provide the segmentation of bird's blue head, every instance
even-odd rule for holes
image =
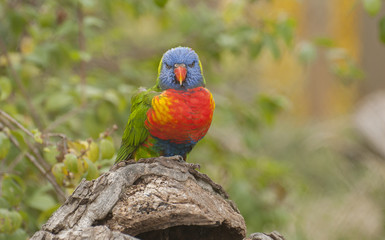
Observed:
[[[203,75],[201,64],[199,60],[198,56],[195,51],[190,48],[186,47],[177,47],[169,50],[164,54],[160,63],[158,71],[159,72],[158,79],[158,86],[163,90],[169,89],[184,90],[190,89],[198,87],[205,87],[205,81]]]

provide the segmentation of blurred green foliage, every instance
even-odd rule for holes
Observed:
[[[381,9],[382,1],[380,0],[363,0],[363,4],[364,8],[367,12],[369,14],[372,16],[376,15],[380,10]]]
[[[0,0],[0,110],[22,125],[25,129],[0,113],[0,224],[0,239],[25,239],[36,231],[60,205],[59,189],[69,195],[83,177],[89,180],[96,178],[113,164],[115,151],[118,147],[130,109],[130,97],[139,86],[151,87],[154,83],[160,58],[167,49],[180,45],[192,47],[200,56],[209,89],[213,92],[216,102],[213,124],[208,134],[198,145],[187,160],[201,164],[202,170],[227,190],[245,218],[249,232],[289,229],[294,224],[291,210],[294,199],[299,198],[313,186],[334,185],[317,172],[312,172],[302,161],[319,158],[334,159],[334,153],[321,148],[321,153],[299,148],[308,135],[297,138],[296,133],[279,128],[280,136],[272,138],[268,133],[276,130],[277,114],[290,107],[290,102],[283,96],[260,92],[256,76],[246,71],[254,69],[261,54],[269,54],[278,62],[284,52],[292,50],[299,40],[295,38],[296,21],[288,16],[277,18],[250,18],[241,12],[259,1],[234,1],[224,6],[215,1],[187,1],[157,0],[151,1],[111,0],[24,1]],[[344,53],[338,52],[331,57],[331,67],[339,77],[348,79],[360,77],[361,73]],[[312,42],[301,42],[297,57],[306,65],[317,57],[317,47],[326,47],[334,52],[332,41],[316,39]],[[291,235],[295,239],[305,239],[300,225]],[[366,0],[365,7],[371,12],[376,13],[372,3]],[[303,169],[296,173],[296,163]],[[43,174],[38,165],[42,167],[49,174]],[[314,180],[309,187],[306,183],[310,179]]]
[[[369,15],[373,17],[378,15],[380,12],[383,5],[383,1],[379,0],[361,0],[363,1],[363,5],[365,10]],[[379,36],[380,41],[385,44],[385,16],[381,16],[381,17],[378,24]]]

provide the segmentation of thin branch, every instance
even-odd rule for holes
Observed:
[[[42,174],[53,186],[59,197],[60,201],[65,201],[65,195],[63,191],[57,183],[54,177],[50,171],[50,166],[44,159],[37,148],[27,140],[25,138],[25,142],[30,150],[35,154],[33,155],[28,152],[25,153],[26,157],[35,165]],[[0,114],[1,118],[0,119],[3,124],[10,129],[13,129],[15,126],[23,130],[28,136],[34,137],[32,133],[31,133],[21,124],[16,120],[6,113],[0,109]],[[13,144],[18,148],[22,150],[19,142],[10,134],[6,133]]]
[[[5,112],[1,110],[0,111],[0,115],[7,119],[7,120],[15,125],[28,135],[33,138],[34,138],[34,135],[27,129],[21,124],[16,120],[8,114]]]
[[[15,125],[28,135],[33,138],[34,138],[34,135],[21,124],[20,123],[5,112],[1,110],[0,111],[0,116],[4,117],[8,121]],[[32,151],[38,159],[41,165],[43,165],[46,169],[50,169],[50,166],[44,159],[41,155],[38,149],[32,144],[29,141],[25,140],[26,143],[30,150],[32,150]],[[4,121],[3,120],[3,124],[9,128],[14,128],[8,122]]]
[[[64,140],[68,139],[66,138],[68,137],[64,134],[60,133],[48,133],[44,134],[45,136],[50,137],[59,137],[63,139]]]
[[[19,76],[16,72],[11,60],[5,44],[2,38],[0,36],[0,50],[2,51],[7,63],[9,69],[11,74],[17,85],[20,90],[21,94],[24,98],[28,107],[29,113],[30,111],[31,116],[38,128],[42,129],[43,125],[39,116],[38,115],[36,110],[32,103],[31,99],[22,82]]]
[[[43,133],[42,136],[43,141],[44,145],[51,145],[50,141],[49,143],[49,138],[53,137],[57,137],[62,139],[62,141],[66,142],[67,140],[67,136],[65,134],[59,133]]]
[[[50,173],[49,171],[45,170],[43,166],[41,166],[39,162],[33,155],[28,152],[25,153],[25,154],[27,158],[31,161],[33,165],[37,167],[37,168],[44,177],[51,183],[55,190],[59,199],[59,201],[64,202],[66,198],[66,196],[64,192],[61,188],[57,183],[54,177]],[[15,146],[21,150],[22,150],[18,141],[10,134],[8,134],[8,136],[11,141]]]
[[[118,127],[115,123],[111,128],[108,128],[105,132],[101,133],[99,138],[96,140],[100,140],[111,135],[112,133],[118,129]]]
[[[84,53],[86,48],[85,44],[84,27],[84,13],[82,8],[82,4],[79,2],[76,9],[77,13],[78,27],[78,38],[79,50],[83,53]],[[85,90],[86,82],[86,63],[83,58],[82,60],[81,58],[80,65],[80,73],[79,73],[81,81],[81,89],[82,105],[86,104]]]
[[[34,154],[41,165],[43,165],[47,172],[48,171],[49,171],[50,168],[51,170],[51,166],[46,162],[38,149],[32,144],[27,140],[25,140],[26,143],[29,148]]]
[[[9,173],[14,174],[16,175],[20,173],[16,171],[12,171],[6,170],[8,171],[0,171],[0,187],[1,185],[1,176],[7,174],[11,174]],[[1,188],[0,190],[0,198],[2,194],[1,192]]]
[[[81,151],[79,155],[80,156],[77,156],[79,159],[83,157],[90,149],[91,145],[90,142],[91,144],[92,140],[90,137],[88,140],[87,138],[88,145],[86,149],[82,150]]]

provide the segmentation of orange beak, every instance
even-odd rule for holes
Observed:
[[[187,71],[186,67],[182,66],[179,66],[174,69],[174,71],[175,75],[181,86],[183,84],[183,80],[184,82],[186,77]]]

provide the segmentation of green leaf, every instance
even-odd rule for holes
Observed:
[[[2,196],[13,206],[17,206],[21,201],[24,193],[25,185],[21,178],[18,176],[9,174],[5,174],[3,177],[2,182]]]
[[[21,130],[12,130],[10,131],[13,137],[15,137],[19,144],[20,149],[23,151],[25,151],[27,148],[28,147],[24,139],[24,137],[22,133],[21,134]]]
[[[102,158],[103,159],[109,159],[113,157],[115,153],[115,150],[113,142],[109,139],[102,139],[100,142],[100,150]]]
[[[5,198],[1,197],[0,198],[0,208],[10,208],[11,207],[7,200]]]
[[[102,89],[101,88],[93,87],[95,86],[86,85],[85,87],[84,85],[84,90],[83,94],[88,98],[100,98],[102,97],[104,93]]]
[[[64,171],[65,168],[64,163],[59,163],[55,164],[52,168],[52,170],[51,170],[56,180],[59,185],[63,185],[63,181],[65,176]]]
[[[53,93],[48,99],[45,107],[48,112],[54,112],[59,111],[65,109],[69,107],[73,104],[73,97],[65,93]]]
[[[263,42],[261,41],[257,41],[259,42],[254,43],[249,46],[249,52],[251,57],[253,58],[257,58],[260,54],[263,46]]]
[[[5,77],[6,76],[1,76],[0,79],[0,101],[4,100],[8,98],[12,90],[12,86],[9,78]]]
[[[92,141],[89,146],[89,150],[88,150],[86,155],[88,159],[89,159],[93,162],[96,162],[99,158],[99,148],[98,144],[93,141]]]
[[[0,234],[0,240],[25,240],[29,237],[25,230],[24,230],[20,228],[14,232],[10,234]]]
[[[91,8],[92,7],[96,4],[96,1],[94,0],[80,0],[79,2],[85,7]]]
[[[87,27],[95,27],[102,28],[104,25],[104,21],[99,18],[94,17],[90,16],[88,16],[84,18],[84,25]]]
[[[64,161],[63,161],[65,166],[70,172],[77,173],[79,169],[78,168],[78,159],[76,155],[72,153],[69,153],[65,155]]]
[[[79,51],[79,54],[80,60],[87,62],[89,62],[92,58],[91,54],[87,52],[83,51]]]
[[[34,136],[34,140],[39,143],[42,144],[43,142],[43,140],[41,136],[41,132],[37,129],[35,129],[31,131]]]
[[[257,100],[258,106],[259,104],[261,114],[267,124],[272,124],[274,121],[276,115],[283,109],[288,105],[286,99],[282,97],[273,97],[264,95],[260,95]]]
[[[29,206],[35,209],[42,211],[48,210],[56,205],[56,202],[52,196],[47,193],[40,191],[38,191],[28,198],[28,206]]]
[[[111,104],[110,104],[106,102],[102,102],[97,108],[97,116],[99,120],[103,123],[109,123],[107,122],[111,121],[113,114]]]
[[[12,233],[12,227],[10,219],[10,212],[6,209],[0,209],[0,233]]]
[[[16,211],[10,211],[8,217],[9,215],[9,218],[11,226],[11,232],[13,232],[17,230],[17,229],[21,227],[22,219],[21,214]]]
[[[17,36],[22,33],[23,29],[24,29],[26,24],[27,24],[27,21],[24,15],[23,17],[21,13],[15,11],[11,11],[9,15],[8,14],[9,19],[8,19],[11,25],[10,31],[11,30],[12,30],[11,34],[12,33]]]
[[[69,54],[70,58],[75,62],[80,62],[78,61],[85,60],[83,61],[87,62],[91,59],[91,55],[85,52],[76,50],[72,50]]]
[[[10,141],[7,135],[6,135],[2,132],[0,132],[0,160],[5,158],[7,155],[9,151],[10,147],[11,146]]]
[[[216,40],[221,47],[226,48],[232,49],[237,47],[236,46],[238,45],[238,41],[236,37],[233,35],[227,33],[223,33],[218,36]]]
[[[52,165],[56,163],[57,163],[57,161],[56,157],[59,153],[56,146],[53,146],[49,147],[45,147],[43,150],[44,157],[46,161]]]
[[[268,48],[273,56],[276,60],[280,58],[281,54],[280,50],[277,44],[276,39],[272,36],[268,34],[265,34],[264,39],[264,43]]]
[[[117,91],[110,89],[108,89],[105,93],[104,97],[105,99],[106,100],[117,106],[119,105],[119,95]]]
[[[382,17],[379,22],[379,37],[383,44],[384,43],[385,45],[385,17]]]
[[[289,19],[285,21],[277,24],[277,32],[282,38],[287,46],[290,46],[292,42],[293,38],[293,32],[295,24],[294,20],[293,19]]]
[[[332,39],[325,37],[317,37],[319,38],[315,38],[313,42],[314,42],[315,45],[322,47],[330,48],[335,46],[335,41]]]
[[[86,174],[86,176],[85,176],[87,180],[92,180],[97,178],[98,176],[99,178],[99,173],[97,168],[96,166],[91,160],[87,159],[86,158],[87,165],[88,163],[88,168]]]
[[[56,12],[46,12],[43,14],[39,14],[38,19],[38,24],[43,28],[49,28],[53,26],[54,26],[56,20],[55,13]]]
[[[374,16],[380,11],[382,2],[381,1],[383,0],[363,0],[364,9],[368,12],[369,15]]]
[[[88,143],[86,141],[82,141],[76,140],[78,141],[67,141],[67,142],[70,152],[77,153],[75,154],[80,155],[82,151],[85,151],[88,147]]]
[[[154,0],[154,3],[158,6],[162,8],[165,7],[166,3],[167,5],[168,0]]]

